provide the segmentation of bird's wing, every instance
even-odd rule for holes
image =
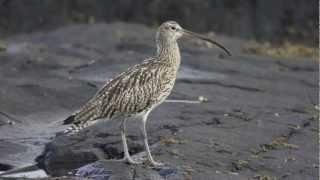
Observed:
[[[109,119],[119,115],[128,115],[138,113],[151,108],[153,104],[157,103],[162,94],[167,92],[169,94],[171,89],[168,85],[171,81],[172,74],[167,69],[167,65],[153,59],[148,60],[135,66],[120,74],[113,79],[107,82],[105,86],[90,100],[82,107],[80,111],[75,114],[75,116],[69,119],[69,123],[80,124],[88,123],[97,119],[104,118]]]
[[[105,91],[102,95],[103,99],[102,101],[100,115],[104,117],[111,118],[115,116],[122,115],[127,115],[139,113],[146,110],[150,108],[159,101],[159,99],[167,86],[167,83],[170,83],[169,72],[165,69],[168,68],[158,61],[151,61],[138,65],[129,71],[125,73]]]

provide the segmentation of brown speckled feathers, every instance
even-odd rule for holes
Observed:
[[[150,111],[165,100],[170,93],[174,85],[178,69],[180,65],[180,53],[176,36],[180,36],[182,35],[175,30],[169,30],[169,27],[175,27],[182,28],[175,22],[167,22],[159,28],[156,39],[157,41],[157,53],[155,57],[146,59],[140,64],[134,66],[107,82],[103,88],[94,96],[76,113],[65,120],[64,119],[64,124],[73,124],[73,126],[67,129],[65,133],[71,134],[97,122],[98,119],[112,119],[118,117],[126,118],[138,115],[142,115]]]
[[[67,134],[73,134],[86,127],[94,124],[99,119],[113,119],[121,116],[121,122],[120,127],[121,137],[124,153],[124,160],[131,164],[139,164],[143,163],[131,158],[126,137],[126,128],[125,123],[128,117],[138,117],[142,120],[141,129],[143,136],[148,161],[154,166],[162,166],[163,163],[156,162],[153,158],[149,147],[146,128],[146,124],[149,114],[154,108],[165,100],[171,92],[175,81],[180,64],[181,58],[177,40],[184,35],[198,38],[216,45],[222,49],[228,54],[231,54],[228,50],[218,43],[205,36],[183,29],[179,24],[173,21],[167,21],[160,25],[158,29],[156,38],[157,44],[157,52],[155,57],[147,59],[140,64],[134,66],[107,82],[103,88],[92,98],[75,114],[64,120],[64,124],[74,124],[63,132]]]
[[[125,118],[137,115],[145,115],[158,105],[163,102],[170,93],[174,85],[178,69],[180,65],[181,58],[177,40],[184,35],[195,37],[212,43],[223,49],[226,53],[230,55],[230,53],[225,47],[205,36],[183,29],[180,25],[173,21],[169,21],[162,24],[158,29],[156,39],[157,43],[157,52],[155,57],[147,59],[142,63],[132,67],[120,74],[110,81],[90,100],[76,113],[65,120],[63,124],[72,124],[75,125],[65,131],[67,133],[76,132],[83,128],[95,123],[97,119],[110,119],[121,116],[121,117]]]
[[[95,123],[96,119],[111,119],[118,116],[129,117],[142,112],[147,111],[155,105],[160,103],[169,95],[174,84],[177,70],[175,66],[171,65],[172,61],[167,61],[160,58],[151,58],[146,60],[142,63],[134,66],[107,82],[103,88],[92,98],[76,113],[64,121],[64,124],[75,124],[65,132],[67,133],[76,132],[83,128]]]

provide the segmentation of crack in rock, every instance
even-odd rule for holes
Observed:
[[[201,79],[194,80],[192,79],[178,79],[177,81],[179,82],[193,84],[211,84],[223,87],[230,88],[238,89],[240,90],[252,92],[264,92],[264,90],[258,88],[252,87],[248,87],[242,86],[231,84],[226,84],[216,81]]]

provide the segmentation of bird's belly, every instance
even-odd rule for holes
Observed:
[[[135,118],[140,117],[147,113],[151,111],[165,101],[165,100],[170,94],[173,88],[174,82],[174,79],[169,82],[161,88],[158,89],[160,89],[158,93],[153,92],[151,97],[150,95],[147,101],[146,99],[141,101],[137,100],[130,101],[129,102],[130,98],[128,98],[128,102],[123,102],[128,104],[122,108],[121,107],[113,107],[113,109],[117,109],[116,114],[115,112],[114,116],[121,116],[129,118]],[[133,107],[140,107],[138,106],[142,106],[141,107],[137,109]],[[141,91],[137,91],[137,92],[141,92],[142,90]],[[141,104],[139,105],[139,103],[143,103]],[[127,108],[124,107],[128,106],[127,107]],[[148,93],[143,93],[146,94]]]
[[[159,95],[156,102],[152,105],[152,108],[155,108],[156,107],[165,101],[166,99],[171,93],[174,85],[174,81],[171,82],[171,83],[167,85],[167,86]]]
[[[164,102],[165,100],[170,94],[173,87],[173,83],[172,85],[167,87],[164,91],[161,92],[153,103],[149,107],[145,109],[141,112],[136,113],[129,115],[132,117],[141,117],[145,114],[150,112],[155,108]]]
[[[161,100],[153,104],[148,108],[142,111],[137,113],[131,114],[128,116],[131,117],[138,118],[143,116],[147,113],[151,112],[152,110],[158,106],[163,103],[166,98],[166,97]]]

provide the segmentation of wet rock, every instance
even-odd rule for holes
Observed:
[[[53,140],[53,141],[46,144],[45,148],[41,155],[36,158],[36,160],[40,168],[44,169],[47,173],[53,176],[60,176],[68,174],[68,172],[72,170],[101,159],[121,159],[123,156],[123,151],[119,131],[118,121],[111,121],[94,127],[89,128],[73,136],[58,135]],[[141,152],[144,150],[142,140],[136,136],[137,132],[134,131],[135,124],[127,123],[127,127],[130,133],[127,137],[129,148],[129,152],[132,154],[136,154]]]
[[[7,171],[13,168],[13,166],[6,164],[4,164],[0,163],[0,171]]]

